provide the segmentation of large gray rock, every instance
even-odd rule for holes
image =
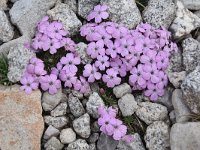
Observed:
[[[170,144],[170,133],[169,126],[165,123],[161,121],[157,121],[151,124],[151,125],[147,127],[146,133],[144,139],[146,143],[146,147],[150,150],[169,150]],[[175,150],[174,148],[173,150]]]
[[[130,28],[133,28],[137,26],[141,21],[142,20],[140,12],[136,5],[135,0],[101,0],[101,3],[107,5],[109,8],[109,13],[110,13],[109,17],[111,20],[111,21],[123,24]]]
[[[102,132],[97,143],[97,150],[115,150],[115,149],[117,146],[119,142],[115,140],[111,137],[106,135],[103,133]]]
[[[46,11],[53,7],[55,4],[57,0],[20,0],[16,2],[15,2],[9,13],[10,13],[10,15],[12,23],[16,25],[20,31],[22,35],[27,35],[31,37],[33,37],[35,33],[35,28],[37,24],[40,20],[46,13]]]
[[[117,86],[113,88],[113,91],[114,95],[118,98],[120,98],[126,94],[133,92],[132,91],[132,90],[129,84],[125,83],[122,84]]]
[[[175,5],[172,0],[150,0],[147,7],[145,9],[143,13],[143,18],[145,22],[149,23],[155,27],[158,28],[161,26],[168,28],[172,22],[175,16],[175,13],[176,9]]]
[[[181,0],[186,8],[192,10],[200,10],[200,1],[198,0]]]
[[[59,117],[45,116],[44,115],[44,120],[46,124],[54,126],[55,128],[59,129],[67,125],[69,121],[69,119],[64,116]]]
[[[14,34],[13,28],[10,23],[5,13],[5,12],[0,10],[0,23],[1,21],[0,28],[0,34],[1,32],[0,37],[0,41],[7,42],[11,40],[13,38]]]
[[[68,103],[64,102],[62,103],[61,103],[52,110],[50,114],[52,115],[50,116],[56,117],[66,115],[67,109],[67,104]]]
[[[192,38],[188,38],[186,39],[182,42],[183,52],[183,63],[187,72],[188,73],[194,70],[199,63],[200,61],[200,43],[196,40]]]
[[[20,80],[25,70],[28,63],[29,63],[29,59],[30,59],[34,56],[36,55],[28,49],[24,47],[25,46],[21,43],[17,44],[16,43],[15,47],[10,47],[10,50],[8,56],[9,69],[8,76],[9,80],[13,82],[16,82]]]
[[[56,137],[56,136],[60,134],[60,131],[51,125],[46,129],[46,130],[43,137],[45,140],[49,139],[54,136]]]
[[[167,108],[164,106],[159,104],[148,102],[143,102],[138,104],[141,107],[136,111],[136,115],[147,124],[149,125],[150,124],[156,121],[161,121],[166,119],[168,114]]]
[[[86,104],[86,108],[89,115],[90,114],[93,118],[97,118],[99,117],[98,112],[98,110],[97,112],[99,106],[104,106],[104,103],[102,99],[99,95],[98,93],[94,92],[90,95],[89,99]]]
[[[76,14],[78,10],[77,5],[78,5],[76,0],[64,0],[64,3],[68,5]]]
[[[118,143],[116,150],[145,150],[145,148],[143,144],[139,134],[137,133],[136,132],[133,136],[132,134],[133,140],[131,143],[127,143],[123,141],[119,141],[119,145]]]
[[[168,74],[168,78],[170,82],[171,83],[172,83],[175,88],[180,88],[181,85],[183,80],[185,79],[186,75],[186,71],[183,71],[179,72],[169,72]]]
[[[118,100],[118,105],[121,111],[123,116],[129,116],[133,115],[133,113],[137,111],[138,107],[137,102],[135,100],[134,96],[131,94],[127,94],[125,95]]]
[[[90,117],[87,113],[82,116],[78,118],[73,121],[73,127],[76,133],[82,137],[84,138],[88,138],[89,137],[91,132],[90,125]]]
[[[190,111],[189,110],[185,103],[184,99],[183,101],[182,91],[179,89],[175,89],[172,96],[172,101],[174,108],[176,118],[176,122],[185,122],[189,120]]]
[[[73,96],[72,94],[69,95],[68,104],[71,112],[75,117],[79,117],[85,113],[85,110],[82,104],[78,98]]]
[[[7,4],[8,0],[1,0],[0,3],[0,10],[6,10],[7,8]]]
[[[79,139],[74,142],[69,144],[67,148],[65,149],[68,150],[90,150],[90,147],[85,140],[81,139]]]
[[[44,148],[47,150],[62,150],[64,146],[56,137],[51,137],[47,142],[46,144],[45,142]]]
[[[60,3],[56,3],[58,4],[52,9],[48,11],[47,12],[47,13],[50,17],[52,20],[57,20],[61,22],[62,22],[63,25],[65,30],[69,31],[70,35],[73,35],[77,33],[82,24],[80,20],[78,19],[76,15],[67,4]]]
[[[183,97],[187,105],[190,109],[192,112],[196,113],[200,113],[200,67],[198,66],[197,68],[186,77],[181,86],[181,88],[183,92]]]
[[[97,5],[99,5],[97,4],[101,1],[99,0],[79,0],[78,3],[78,14],[82,17],[86,19],[89,14],[92,9],[93,11],[93,8]]]
[[[68,144],[74,142],[76,139],[76,133],[70,128],[66,128],[68,129],[63,129],[60,134],[60,139],[63,144]]]
[[[196,29],[196,28],[200,27],[200,18],[194,14],[184,7],[183,3],[179,1],[177,1],[177,7],[178,7],[176,12],[176,16],[171,26],[170,25],[170,30],[172,31],[175,38],[178,38],[190,33],[191,31]]]
[[[200,122],[187,122],[189,123],[180,124],[182,123],[177,123],[172,126],[170,134],[170,140],[171,150],[199,150],[200,148],[200,140],[199,142],[200,136]]]

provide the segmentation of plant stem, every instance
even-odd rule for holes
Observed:
[[[141,3],[138,1],[136,1],[137,4],[144,8],[146,7]]]

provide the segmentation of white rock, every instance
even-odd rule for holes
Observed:
[[[129,84],[125,83],[122,84],[117,86],[113,88],[113,91],[114,95],[118,98],[120,98],[126,94],[133,92],[132,91],[132,90]]]
[[[69,144],[75,141],[76,139],[76,135],[74,131],[70,128],[66,128],[68,129],[63,129],[60,134],[60,139],[63,144]]]
[[[183,80],[185,79],[186,75],[186,71],[182,71],[180,72],[174,72],[168,73],[168,77],[170,82],[172,83],[175,88],[180,88],[181,85]]]
[[[0,3],[0,10],[6,10],[7,8],[7,4],[8,0],[1,0]]]
[[[52,115],[50,116],[56,117],[65,115],[67,111],[67,103],[65,102],[63,103],[61,103],[52,110],[50,114]]]
[[[200,10],[200,1],[198,0],[181,0],[186,8],[188,9],[195,10]]]
[[[64,3],[68,5],[76,14],[78,10],[77,5],[78,5],[76,1],[77,0],[64,0]]]
[[[43,137],[45,139],[49,139],[53,136],[56,136],[60,134],[60,131],[51,125],[46,129],[46,130]]]
[[[68,150],[90,150],[90,147],[85,140],[81,139],[79,139],[74,142],[69,144],[67,148],[65,149]]]
[[[54,126],[55,128],[59,129],[67,125],[69,121],[69,119],[64,116],[59,117],[45,116],[44,115],[44,120],[46,124]]]
[[[47,150],[63,150],[61,149],[65,146],[55,137],[51,137],[47,142],[46,144],[45,142],[44,148]]]

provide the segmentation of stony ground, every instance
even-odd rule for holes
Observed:
[[[34,54],[24,47],[24,43],[30,40],[34,36],[36,23],[45,15],[49,15],[52,19],[61,21],[64,25],[65,29],[69,30],[71,36],[76,35],[90,10],[100,2],[109,5],[111,14],[110,20],[127,25],[129,28],[133,28],[142,21],[147,22],[156,27],[163,26],[169,29],[173,34],[174,40],[178,43],[179,49],[171,58],[167,73],[169,78],[170,83],[164,96],[154,103],[150,102],[148,98],[139,93],[132,93],[129,85],[125,83],[116,87],[113,89],[114,99],[116,103],[115,107],[119,109],[119,113],[125,118],[129,124],[130,132],[134,138],[133,143],[127,144],[122,141],[115,141],[111,138],[105,135],[100,133],[97,121],[97,107],[104,104],[105,100],[99,93],[99,87],[95,84],[91,87],[92,91],[86,95],[67,89],[62,89],[55,95],[50,95],[46,92],[42,93],[38,90],[29,95],[19,91],[19,85],[7,86],[0,86],[0,150],[37,150],[41,149],[48,150],[143,150],[199,150],[200,148],[200,111],[200,65],[200,0],[195,0],[191,1],[187,0],[150,0],[144,11],[140,12],[137,7],[141,7],[137,0],[137,5],[134,0],[26,0],[0,0],[0,53],[6,54],[9,62],[9,70],[8,77],[11,82],[18,82],[29,60]],[[86,45],[83,43],[78,43],[77,49],[80,53],[83,61],[88,59],[84,52]],[[135,119],[131,120],[127,116],[131,116]]]

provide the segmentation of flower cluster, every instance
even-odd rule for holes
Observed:
[[[81,36],[85,37],[89,43],[87,49],[87,54],[93,59],[93,63],[85,66],[83,76],[88,78],[88,82],[93,82],[102,79],[107,86],[111,88],[121,83],[122,79],[127,77],[129,79],[129,83],[132,87],[133,90],[143,90],[145,95],[149,97],[153,101],[157,100],[159,96],[164,96],[164,89],[169,81],[165,72],[167,68],[169,63],[169,59],[172,52],[177,49],[177,45],[171,41],[171,34],[163,27],[156,29],[150,25],[146,23],[142,23],[137,26],[135,30],[131,30],[124,26],[113,22],[102,22],[102,18],[103,19],[109,18],[106,12],[107,7],[103,5],[97,5],[94,9],[88,16],[88,20],[94,19],[96,23],[88,23],[82,26],[80,30]]]
[[[98,123],[100,127],[100,130],[105,134],[113,137],[113,139],[118,140],[123,140],[129,143],[130,142],[133,140],[133,137],[129,135],[127,135],[127,127],[124,125],[123,125],[122,121],[116,118],[117,113],[116,109],[114,109],[111,107],[108,108],[103,106],[99,106],[98,109],[98,113],[100,117],[99,116]]]

